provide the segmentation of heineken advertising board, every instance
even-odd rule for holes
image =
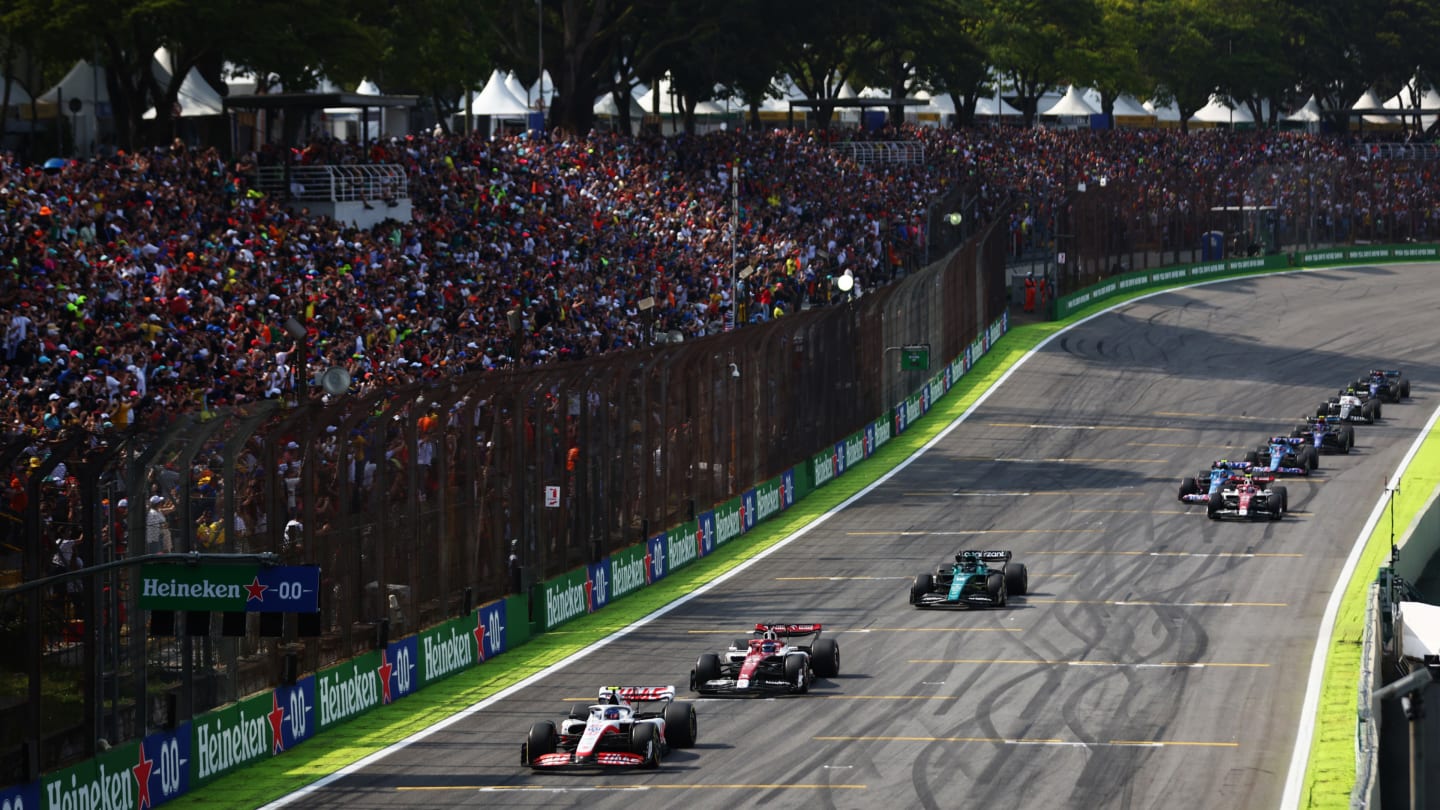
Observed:
[[[256,564],[233,565],[156,563],[143,565],[141,569],[142,580],[139,605],[142,609],[226,612],[265,612],[318,613],[319,566],[263,566]]]
[[[318,731],[313,720],[314,679],[308,677],[295,687],[276,689],[194,719],[190,767],[191,786],[198,786],[248,764],[272,757]]]
[[[153,734],[140,741],[119,746],[84,762],[47,775],[39,781],[0,792],[0,806],[14,810],[46,807],[58,810],[140,810],[157,806],[184,793],[190,787],[191,727],[189,723],[182,723],[175,730]]]
[[[715,545],[722,545],[740,536],[745,530],[743,515],[742,499],[737,497],[715,507],[713,511],[715,524]]]
[[[569,620],[585,615],[590,612],[590,595],[593,585],[589,580],[590,568],[587,566],[567,573],[544,582],[541,587],[541,616],[543,629],[549,631]]]
[[[703,551],[701,544],[696,521],[690,521],[666,532],[666,541],[667,571],[673,571],[679,569],[700,558]]]
[[[610,600],[618,599],[635,592],[647,585],[650,577],[649,565],[647,559],[648,544],[638,543],[617,551],[608,558],[610,569]]]

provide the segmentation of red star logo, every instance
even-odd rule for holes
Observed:
[[[257,575],[253,580],[251,584],[243,586],[248,593],[247,602],[252,600],[263,602],[263,595],[265,591],[269,589],[269,586],[259,583]]]
[[[647,551],[644,560],[646,585],[653,584],[652,559],[652,555]]]
[[[382,690],[382,704],[389,704],[392,700],[391,678],[394,667],[388,662],[386,652],[382,650],[381,653],[382,662],[377,671],[381,680]]]
[[[486,659],[486,654],[484,640],[486,632],[483,620],[483,614],[477,610],[476,615],[477,624],[473,633],[475,637],[477,646],[477,660],[483,663]]]
[[[284,713],[285,709],[279,705],[277,692],[272,692],[272,711],[266,715],[272,731],[272,754],[284,751],[283,727]]]
[[[137,765],[132,768],[132,775],[136,781],[138,790],[137,808],[148,808],[153,806],[150,795],[150,778],[154,765],[153,760],[147,759],[143,743],[139,747],[139,760]]]
[[[697,556],[704,556],[705,550],[705,534],[703,524],[697,525]]]
[[[593,612],[595,608],[594,601],[594,581],[588,577],[585,585],[587,612]]]

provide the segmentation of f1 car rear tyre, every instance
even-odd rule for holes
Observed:
[[[568,717],[571,720],[584,720],[588,719],[589,709],[588,705],[582,703],[573,705],[569,710]]]
[[[656,726],[651,723],[635,723],[631,733],[631,752],[643,756],[644,760],[639,767],[646,769],[655,769],[659,767],[661,758],[661,750],[659,741],[656,735]]]
[[[1303,447],[1299,457],[1301,462],[1301,466],[1312,472],[1320,468],[1320,456],[1317,450],[1312,446]]]
[[[1340,428],[1338,437],[1341,448],[1340,452],[1345,454],[1349,453],[1354,444],[1354,436],[1353,427],[1348,425],[1344,425]]]
[[[556,752],[558,737],[554,723],[550,721],[540,721],[532,724],[528,734],[522,764],[529,765],[540,756]]]
[[[1273,520],[1279,520],[1284,513],[1288,512],[1288,491],[1286,487],[1282,486],[1276,486],[1271,488],[1272,497],[1275,503],[1271,518]]]
[[[932,574],[926,573],[917,575],[913,581],[910,596],[910,603],[913,605],[921,604],[921,597],[934,591],[934,578]]]
[[[792,685],[792,691],[803,694],[808,691],[806,656],[799,654],[785,656],[784,673],[786,681]]]
[[[731,649],[740,650],[746,650],[748,647],[748,639],[744,638],[735,638],[731,644]]]
[[[1223,500],[1217,492],[1207,503],[1207,517],[1212,520],[1220,520],[1220,510]]]
[[[1181,482],[1178,495],[1178,499],[1183,503],[1187,495],[1191,495],[1198,494],[1200,490],[1199,486],[1195,479],[1191,477],[1184,477]]]
[[[697,739],[698,728],[696,712],[693,704],[683,701],[675,701],[665,707],[663,715],[665,722],[665,739],[672,748],[681,749],[693,747]]]
[[[1410,397],[1410,384],[1408,380],[1402,380],[1400,388],[1400,395],[1402,398],[1406,398]]]
[[[1329,408],[1328,404],[1322,403],[1316,410],[1315,416],[1318,417],[1328,416],[1329,412]]]
[[[1028,593],[1028,572],[1025,565],[1021,563],[1006,563],[1002,569],[1006,587],[1007,594],[1022,596]],[[1194,485],[1193,479],[1188,479]]]
[[[1260,455],[1259,451],[1253,450],[1247,452],[1244,458],[1245,462],[1252,465],[1258,465],[1260,462]],[[1198,484],[1196,488],[1198,492]]]
[[[829,678],[837,676],[840,670],[840,657],[838,643],[835,639],[822,638],[816,641],[811,648],[811,665],[815,675],[819,677]]]
[[[709,681],[717,680],[722,677],[720,660],[718,655],[713,653],[700,654],[691,676],[691,690],[697,692],[702,691],[702,685]]]

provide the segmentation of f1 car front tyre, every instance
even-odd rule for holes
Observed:
[[[631,732],[631,751],[645,758],[639,767],[646,769],[655,769],[659,767],[661,758],[661,751],[660,742],[656,734],[656,726],[651,723],[636,723]]]
[[[784,663],[784,670],[785,680],[791,684],[791,691],[802,694],[808,691],[807,666],[806,657],[802,654],[786,655]]]
[[[1193,477],[1186,477],[1181,480],[1178,497],[1181,502],[1185,501],[1186,496],[1191,495],[1199,494],[1200,490],[1198,483]]]
[[[1007,593],[1020,596],[1026,595],[1028,591],[1028,572],[1024,564],[1018,563],[1006,563],[1003,568],[1003,573]],[[1191,480],[1192,484],[1194,479],[1186,479]]]
[[[1272,520],[1280,520],[1284,513],[1288,512],[1288,491],[1286,487],[1282,486],[1276,486],[1271,489],[1271,497],[1273,501],[1271,517]]]
[[[811,666],[816,676],[820,677],[829,678],[837,676],[840,670],[840,656],[837,641],[833,639],[823,638],[816,641],[811,649]]]
[[[1343,425],[1338,432],[1338,437],[1341,453],[1345,454],[1349,453],[1354,444],[1354,435],[1353,428],[1348,425]]]
[[[1320,455],[1316,449],[1312,446],[1305,446],[1301,451],[1299,455],[1300,465],[1312,472],[1320,468]]]
[[[706,682],[720,679],[722,677],[720,660],[718,655],[713,653],[700,654],[691,676],[691,690],[699,693]]]
[[[913,581],[910,596],[910,604],[917,605],[921,604],[923,596],[933,592],[934,588],[934,578],[932,574],[927,573],[916,575]]]
[[[1004,606],[1006,602],[1005,578],[1001,573],[993,571],[987,575],[985,585],[986,591],[997,606]]]
[[[535,759],[543,755],[555,753],[557,746],[558,736],[554,723],[550,720],[533,723],[529,731],[526,744],[522,750],[522,764],[529,765],[533,763]]]
[[[665,707],[663,716],[665,721],[665,738],[669,746],[676,749],[692,748],[696,741],[698,730],[697,715],[692,703],[676,700]]]

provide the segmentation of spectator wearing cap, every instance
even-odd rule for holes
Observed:
[[[173,552],[172,538],[167,516],[161,509],[166,500],[161,495],[153,495],[149,499],[146,517],[146,546],[145,550],[147,554],[168,553]]]
[[[117,557],[123,557],[127,550],[127,536],[129,516],[128,499],[120,498],[115,504],[115,508],[111,521],[111,541]]]

